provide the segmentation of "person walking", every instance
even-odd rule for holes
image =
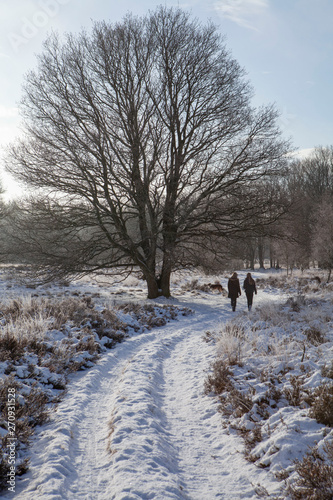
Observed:
[[[241,295],[241,291],[240,284],[237,273],[235,272],[234,272],[231,277],[228,281],[228,298],[232,299],[231,300],[231,304],[233,312],[234,311],[236,310],[236,306],[237,298]]]
[[[253,297],[254,293],[257,294],[257,290],[255,280],[252,278],[251,273],[247,273],[247,276],[244,281],[243,286],[247,298],[248,310],[250,311],[252,308],[253,301]]]

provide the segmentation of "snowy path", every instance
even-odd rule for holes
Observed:
[[[196,500],[257,498],[252,481],[259,482],[265,472],[257,470],[242,457],[242,441],[222,428],[221,417],[216,411],[216,401],[202,394],[205,375],[215,353],[213,346],[203,341],[203,333],[216,328],[231,315],[228,306],[197,305],[195,315],[181,318],[161,328],[130,338],[105,355],[96,366],[88,371],[74,376],[67,395],[52,418],[52,422],[43,428],[32,448],[31,470],[18,485],[17,499],[71,500],[88,499],[106,500],[181,499]]]

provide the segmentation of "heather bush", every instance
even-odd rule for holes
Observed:
[[[220,406],[219,404],[218,411],[228,417],[232,416],[238,418],[251,411],[253,404],[252,398],[253,394],[251,390],[243,391],[239,390],[233,385],[229,390],[219,396]]]
[[[253,405],[251,397],[251,391],[242,391],[237,388],[232,378],[232,372],[227,364],[223,359],[219,358],[214,363],[212,367],[212,373],[208,375],[205,381],[204,390],[205,394],[212,392],[218,396],[220,402],[219,411],[226,416],[234,415],[235,417],[239,417],[250,410]]]
[[[0,379],[0,427],[6,431],[8,418],[7,413],[7,403],[8,390],[15,389],[15,431],[16,471],[16,475],[20,475],[26,472],[28,468],[28,459],[21,456],[21,450],[25,450],[28,446],[35,427],[43,424],[48,421],[50,412],[55,401],[49,396],[38,386],[36,382],[32,382],[31,386],[27,386],[17,381],[12,375]],[[0,489],[6,486],[4,479],[9,471],[8,456],[8,449],[7,445],[11,443],[8,434],[0,435]]]
[[[303,381],[301,377],[297,376],[291,376],[289,380],[290,384],[290,385],[284,388],[283,392],[290,406],[300,406],[303,399],[302,398],[302,389]]]
[[[333,427],[333,384],[324,383],[315,390],[313,396],[313,400],[309,412],[309,416],[317,420],[317,422],[330,427]]]
[[[328,378],[333,379],[333,361],[327,366],[325,365],[322,369],[322,376]]]
[[[332,500],[333,496],[333,440],[325,444],[323,448],[324,455],[318,451],[317,447],[313,447],[304,457],[301,461],[296,459],[295,463],[295,469],[298,477],[293,483],[288,485],[287,490],[291,500]]]
[[[326,342],[327,341],[321,330],[318,330],[320,329],[314,327],[310,327],[305,330],[304,333],[306,336],[308,342],[313,345],[317,346]]]
[[[226,390],[232,388],[232,383],[230,378],[232,374],[229,367],[226,362],[221,359],[217,359],[212,366],[212,372],[205,381],[204,390],[205,394],[210,394],[208,393],[213,392],[217,395],[219,395]]]
[[[255,446],[262,441],[262,428],[261,424],[257,422],[251,430],[241,430],[241,434],[244,440],[245,445],[245,449],[244,454],[246,459],[250,462],[256,462],[258,457],[252,455],[252,451]]]

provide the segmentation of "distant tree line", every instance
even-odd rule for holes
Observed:
[[[290,159],[287,172],[278,181],[280,185],[286,205],[286,212],[269,229],[265,234],[242,238],[238,246],[240,250],[238,256],[248,267],[253,268],[256,264],[260,267],[284,267],[291,271],[294,267],[304,269],[315,266],[328,270],[329,276],[333,267],[333,146],[321,147],[316,148],[308,157],[301,159]]]

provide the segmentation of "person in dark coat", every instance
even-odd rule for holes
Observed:
[[[247,276],[244,281],[243,287],[245,291],[247,299],[248,309],[250,311],[252,307],[253,301],[253,297],[254,293],[257,294],[257,290],[255,280],[252,278],[251,273],[248,273]]]
[[[228,296],[231,300],[231,301],[232,310],[235,311],[236,309],[236,305],[237,299],[240,295],[241,297],[241,292],[240,283],[236,272],[234,272],[231,277],[228,281]]]

